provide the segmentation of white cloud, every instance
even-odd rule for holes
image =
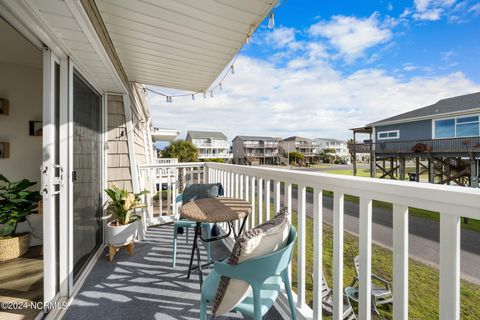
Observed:
[[[291,45],[295,46],[295,36],[297,31],[293,28],[283,27],[279,27],[270,31],[265,34],[265,40],[267,44],[271,45],[276,48],[282,48]]]
[[[459,1],[453,0],[414,0],[414,12],[412,12],[412,18],[416,20],[429,21],[435,21],[444,18],[453,23],[461,23],[466,21],[470,18],[480,13],[480,4],[470,0]]]
[[[477,3],[475,4],[471,7],[467,10],[475,14],[480,14],[480,3]]]
[[[400,113],[433,103],[442,98],[468,93],[480,90],[480,85],[474,83],[461,72],[455,72],[440,76],[420,77],[404,80],[400,77],[389,75],[384,70],[372,68],[359,70],[350,74],[344,74],[323,59],[313,60],[307,57],[292,59],[286,66],[280,67],[265,61],[244,56],[240,56],[236,63],[236,74],[223,82],[223,91],[216,93],[214,98],[203,99],[200,95],[194,102],[187,97],[174,99],[174,103],[170,104],[165,103],[164,98],[152,95],[150,101],[155,126],[179,128],[184,136],[188,130],[217,130],[223,132],[231,139],[240,134],[255,135],[287,136],[295,134],[310,137],[326,136],[347,139],[351,134],[349,128],[356,127]]]
[[[348,62],[352,62],[363,55],[366,50],[379,44],[384,43],[391,39],[393,33],[386,27],[381,25],[378,19],[378,14],[374,13],[369,18],[359,18],[348,16],[334,16],[328,21],[321,21],[311,26],[308,32],[314,36],[319,36],[327,38],[331,45],[337,49],[341,57]]]
[[[433,8],[435,9],[431,9],[423,11],[418,12],[414,14],[413,13],[413,18],[417,20],[422,20],[435,21],[440,19],[443,11],[441,8]]]

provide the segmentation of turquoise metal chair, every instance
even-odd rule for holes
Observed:
[[[180,228],[184,228],[186,237],[186,242],[188,245],[189,232],[189,228],[195,228],[196,222],[190,220],[182,219],[174,222],[173,247],[173,267],[177,266],[176,265],[177,244],[178,230]],[[211,231],[211,226],[208,222],[201,225],[205,230],[209,238],[210,237]],[[211,259],[210,242],[206,242],[206,247],[208,260],[210,263]],[[176,198],[177,205],[182,203],[182,194],[178,194]]]
[[[288,267],[291,261],[296,237],[296,231],[293,225],[290,229],[289,238],[286,247],[267,255],[247,260],[237,265],[229,265],[226,260],[214,263],[214,267],[203,284],[201,292],[200,315],[200,320],[206,320],[207,304],[212,303],[214,301],[221,276],[242,280],[250,284],[252,290],[249,296],[232,310],[239,312],[245,317],[252,318],[256,320],[260,320],[268,311],[273,305],[278,296],[283,281],[288,298],[291,314],[291,319],[296,320],[296,311],[293,299],[288,272]]]

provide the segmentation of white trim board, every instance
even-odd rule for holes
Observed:
[[[398,130],[394,130],[378,131],[377,134],[377,138],[378,140],[382,140],[399,139],[400,137],[400,130],[396,129]],[[385,133],[389,136],[382,138],[381,139],[380,134],[385,134]],[[396,133],[396,136],[394,137],[390,137],[389,134],[391,133]]]

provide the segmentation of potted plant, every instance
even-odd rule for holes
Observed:
[[[147,206],[142,203],[140,197],[149,192],[145,190],[139,193],[132,193],[120,188],[116,186],[113,186],[109,189],[105,189],[105,191],[108,195],[110,199],[108,202],[108,211],[116,216],[116,220],[110,221],[107,225],[107,237],[109,245],[117,247],[126,245],[132,242],[137,235],[138,225],[137,227],[137,222],[140,218],[140,216],[134,214],[134,210],[138,208],[143,208]]]
[[[28,251],[30,243],[30,232],[17,233],[17,228],[19,223],[27,221],[27,216],[37,212],[38,204],[42,197],[39,191],[26,190],[37,183],[26,179],[16,182],[11,182],[4,176],[0,174],[0,224],[3,225],[0,229],[0,261],[7,261],[22,256]]]

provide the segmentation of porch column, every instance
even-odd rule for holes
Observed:
[[[435,158],[429,158],[428,161],[428,175],[429,183],[435,184]]]
[[[400,157],[399,160],[399,180],[405,180],[405,159],[404,157]]]
[[[375,153],[372,153],[370,157],[370,176],[371,178],[375,178],[376,176],[376,157]]]
[[[471,173],[470,182],[470,187],[478,188],[479,187],[478,174],[478,167],[476,157],[475,155],[472,155],[470,159],[470,169]]]
[[[416,157],[415,159],[415,163],[416,169],[415,167],[416,173],[416,182],[419,182],[420,168],[420,162],[419,157]]]
[[[357,170],[356,153],[356,134],[354,130],[353,133],[353,152],[351,153],[353,156],[352,162],[353,166],[353,175],[356,176],[357,174]]]

